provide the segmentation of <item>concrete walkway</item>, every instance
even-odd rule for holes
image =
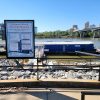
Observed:
[[[20,91],[11,91],[11,90],[0,92],[0,100],[81,100],[81,91],[100,91],[100,90],[86,90],[78,89],[76,90],[72,89],[68,89],[64,88],[66,89],[35,89]],[[85,96],[85,100],[100,100],[100,96],[96,96],[95,94],[94,96],[88,95],[90,96]]]

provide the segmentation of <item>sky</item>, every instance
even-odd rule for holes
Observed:
[[[67,30],[71,28],[73,24],[74,25],[78,25],[79,30],[80,29],[84,28],[84,23],[88,21],[91,23],[89,24],[96,24],[94,25],[99,26],[100,24],[100,0],[0,0],[0,20],[1,24],[5,19],[12,20],[10,19],[19,20],[23,20],[27,19],[31,20],[35,20],[35,26],[37,27],[37,31],[40,32],[48,31],[63,30]]]

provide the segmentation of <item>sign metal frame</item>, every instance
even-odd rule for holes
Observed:
[[[6,54],[7,58],[14,59],[30,59],[35,58],[35,35],[34,24],[34,20],[4,20],[5,36],[6,44]],[[8,45],[8,39],[9,41],[8,35],[9,33],[7,31],[7,24],[8,22],[19,23],[26,23],[24,22],[28,23],[26,22],[30,23],[28,22],[32,23],[32,37],[34,38],[30,38],[33,40],[31,41],[33,45],[32,44],[33,48],[32,46],[33,50],[32,52],[33,56],[9,56],[8,51],[9,46]],[[15,38],[16,38],[16,37],[15,36]]]

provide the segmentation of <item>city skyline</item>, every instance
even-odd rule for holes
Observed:
[[[100,16],[99,12],[100,8],[100,1],[98,0],[63,0],[29,0],[31,1],[27,0],[0,0],[0,5],[1,3],[0,10],[1,8],[0,13],[1,13],[0,18],[0,23],[1,23],[6,19],[12,19],[17,20],[21,19],[22,20],[27,19],[31,19],[35,20],[35,26],[38,27],[38,32],[49,31],[62,30],[66,30],[70,29],[73,25],[78,25],[79,30],[84,28],[84,23],[88,21],[92,24],[99,26],[100,22]]]

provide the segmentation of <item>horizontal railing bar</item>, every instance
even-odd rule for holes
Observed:
[[[48,71],[59,70],[92,70],[90,69],[76,69],[68,68],[64,69],[60,68],[50,69],[46,69],[40,68],[42,69],[38,69],[39,70],[40,70],[44,71],[42,70],[46,71],[50,70]],[[14,70],[38,70],[37,69],[12,69]],[[99,71],[99,69],[91,69],[94,70]],[[10,71],[8,70],[2,70],[5,71]],[[0,71],[2,71],[1,69]]]
[[[59,66],[65,67],[69,66],[82,67],[86,68],[91,67],[100,67],[100,65],[38,65],[39,66],[44,66],[42,67],[49,66],[54,66],[52,67]],[[32,67],[37,66],[37,65],[22,65],[16,66],[18,65],[14,66],[13,65],[11,66],[0,66],[1,67],[25,67],[34,66]]]
[[[76,58],[78,57],[74,58],[73,57],[71,58],[32,58],[35,59],[99,59],[100,61],[100,58]],[[11,60],[13,59],[1,58],[0,59],[4,59]],[[21,60],[20,58],[19,60]]]

